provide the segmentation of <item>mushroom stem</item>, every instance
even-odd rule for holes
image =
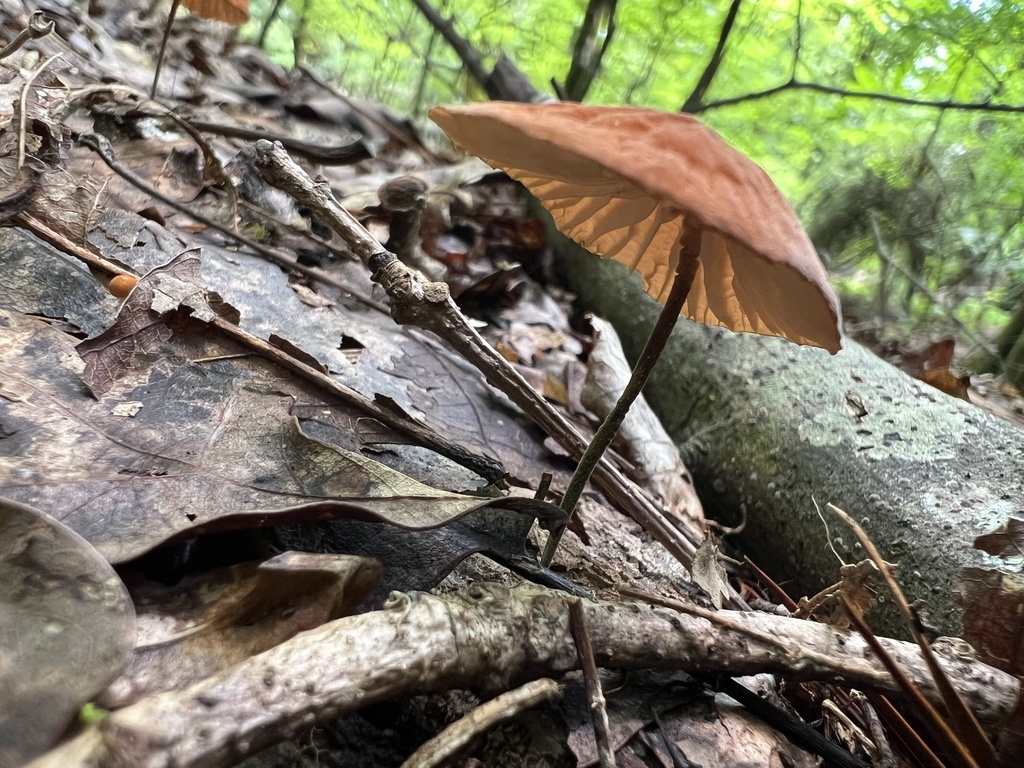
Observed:
[[[572,519],[579,499],[590,477],[605,451],[612,442],[633,402],[643,389],[659,358],[677,321],[696,274],[703,230],[699,220],[685,221],[676,274],[667,300],[621,395],[598,429],[578,463],[561,503],[561,509]],[[565,529],[563,527],[552,532],[546,543],[541,560],[543,567],[549,567]]]

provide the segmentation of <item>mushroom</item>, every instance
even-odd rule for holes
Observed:
[[[163,61],[170,32],[178,7],[182,5],[192,13],[205,18],[222,21],[234,26],[240,25],[250,18],[249,0],[172,0],[170,11],[162,39],[150,92],[150,99],[155,98]]]
[[[596,255],[613,259],[640,273],[646,292],[665,305],[619,401],[602,424],[581,459],[563,498],[562,508],[571,515],[587,480],[654,366],[679,315],[711,325],[789,339],[797,343],[821,347],[834,354],[840,348],[839,303],[814,248],[791,207],[764,170],[692,116],[642,108],[588,106],[571,103],[533,105],[491,102],[432,109],[429,114],[456,145],[524,184],[549,211],[560,230]],[[551,535],[542,560],[548,565],[561,534]]]

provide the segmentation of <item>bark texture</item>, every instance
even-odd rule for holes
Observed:
[[[340,619],[298,635],[184,690],[155,694],[117,712],[30,764],[27,768],[219,768],[310,727],[317,721],[393,697],[468,688],[488,695],[538,677],[560,676],[579,665],[564,594],[527,585],[514,590],[493,584],[477,584],[458,596],[441,597],[419,592],[393,594],[382,610]],[[583,611],[598,665],[623,669],[646,667],[726,672],[732,675],[797,671],[803,679],[839,678],[860,688],[896,693],[896,685],[861,637],[826,625],[767,614],[724,611],[711,614],[716,620],[635,604],[586,601]],[[941,659],[957,690],[982,721],[1003,721],[1017,705],[1021,688],[1015,678],[971,659],[950,655]],[[917,646],[883,638],[882,644],[929,700],[939,699]]]
[[[687,322],[679,323],[644,393],[672,436],[681,443],[708,516],[735,520],[743,509],[748,523],[738,543],[798,598],[837,581],[838,564],[815,506],[832,502],[861,522],[888,560],[899,564],[902,584],[910,599],[924,599],[931,620],[943,634],[959,634],[961,613],[951,594],[962,567],[984,565],[985,555],[971,548],[973,540],[1014,516],[1024,516],[1024,431],[913,379],[848,339],[838,356],[775,339],[724,331]],[[559,235],[556,242],[567,287],[577,293],[583,306],[615,324],[628,356],[636,359],[660,308],[618,264],[598,259]],[[832,546],[849,563],[864,557],[850,532],[835,518],[828,520]],[[887,634],[906,634],[890,601],[884,599],[869,616],[876,631]]]

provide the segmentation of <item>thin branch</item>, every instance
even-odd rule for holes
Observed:
[[[616,768],[615,754],[610,742],[608,713],[594,654],[592,642],[588,629],[581,599],[568,600],[570,630],[577,649],[579,663],[583,673],[588,696],[594,734],[601,768]]]
[[[996,350],[992,348],[990,344],[965,325],[953,312],[948,310],[941,301],[920,278],[915,275],[906,267],[893,257],[882,235],[876,211],[871,210],[868,215],[881,265],[883,274],[890,267],[896,270],[909,282],[914,285],[917,291],[935,306],[943,310],[950,321],[958,327],[963,335],[971,340],[987,353],[998,358]]]
[[[859,691],[852,691],[852,697],[860,708],[872,738],[877,754],[875,761],[876,768],[897,768],[897,762],[892,750],[889,740],[876,708],[864,694]]]
[[[795,31],[794,52],[791,73],[791,79],[795,80],[797,75],[797,69],[799,65],[802,48],[802,0],[798,0],[796,12],[795,25]]]
[[[508,396],[534,422],[576,459],[583,455],[588,445],[576,428],[550,406],[494,348],[490,346],[468,322],[451,299],[447,284],[427,282],[384,249],[334,198],[326,184],[317,184],[277,145],[262,141],[256,143],[257,165],[268,182],[291,195],[303,205],[317,212],[363,261],[391,300],[392,316],[397,322],[415,326],[434,333],[479,370],[490,384]],[[639,523],[675,557],[688,568],[696,548],[697,532],[689,529],[680,530],[668,520],[662,508],[633,483],[605,455],[594,470],[594,480],[615,504]],[[730,595],[731,605],[745,605],[734,591]]]
[[[44,12],[36,10],[31,17],[28,25],[23,29],[6,45],[0,51],[0,59],[10,56],[30,40],[39,39],[53,32],[54,28],[54,22],[48,18]]]
[[[457,595],[440,597],[421,592],[393,594],[383,609],[334,621],[298,635],[182,691],[154,694],[118,711],[32,764],[34,768],[71,768],[90,765],[126,765],[227,766],[318,721],[391,698],[466,688],[490,695],[532,679],[561,676],[579,665],[569,626],[567,595],[530,586],[511,590],[495,584],[478,584]],[[717,612],[727,626],[713,625],[703,618],[635,605],[586,601],[583,606],[598,664],[622,669],[658,668],[746,675],[762,672],[791,673],[805,680],[840,678],[857,687],[895,692],[898,687],[858,634],[821,624],[758,613]],[[1015,707],[1021,686],[1014,677],[975,660],[945,662],[957,686],[987,720],[1004,721]],[[902,669],[932,701],[940,700],[916,645],[892,640],[880,640]]]
[[[446,40],[462,61],[471,76],[482,87],[486,87],[489,74],[483,63],[482,56],[470,42],[456,31],[452,22],[444,17],[426,0],[411,0],[425,18]]]
[[[847,616],[863,637],[879,660],[883,663],[909,700],[915,714],[921,719],[933,738],[940,743],[949,757],[958,768],[981,768],[957,737],[932,701],[927,700],[898,664],[891,658],[859,614],[847,595],[841,594],[840,599],[846,610]],[[994,760],[984,765],[995,765]]]
[[[939,664],[937,656],[919,627],[912,610],[895,577],[891,565],[884,560],[874,544],[860,525],[845,512],[830,503],[827,507],[849,526],[860,544],[878,568],[906,622],[911,633],[921,650],[921,654],[933,675],[935,687],[941,694],[949,720],[949,724],[957,738],[951,746],[962,752],[968,765],[976,758],[980,765],[995,765],[996,753],[994,747],[972,712],[955,689],[945,669]],[[849,617],[873,647],[873,643],[864,631],[860,616]],[[844,596],[847,612],[852,613],[848,599]]]
[[[742,0],[732,0],[731,4],[722,27],[717,44],[707,65],[700,77],[694,89],[681,108],[680,112],[692,114],[701,110],[707,91],[719,69],[724,56],[725,47],[729,36],[733,28]]]
[[[265,48],[265,44],[268,33],[270,27],[277,18],[283,2],[283,0],[275,0],[262,25],[255,45],[261,49]]]
[[[413,420],[400,417],[304,362],[279,350],[268,343],[223,320],[217,319],[213,324],[221,331],[236,341],[257,351],[370,415],[382,423],[414,439],[493,482],[499,481],[504,475],[503,466],[491,459],[476,455],[457,444],[442,438]],[[241,234],[170,199],[137,178],[118,162],[108,140],[100,134],[89,134],[81,138],[82,144],[92,149],[117,174],[154,198],[171,206],[204,225],[252,249],[280,266],[300,272],[312,278],[346,289],[345,285],[318,269],[302,266],[286,254],[266,247]]]
[[[1024,113],[1024,105],[999,104],[988,101],[978,102],[961,102],[950,99],[939,100],[921,99],[879,92],[861,92],[817,83],[800,81],[792,78],[787,82],[764,90],[717,100],[707,103],[693,111],[697,114],[712,109],[727,107],[763,99],[787,90],[809,90],[839,97],[870,99],[892,103],[929,108],[1006,113]]]
[[[557,696],[561,690],[559,684],[550,679],[541,678],[495,698],[478,707],[445,729],[442,733],[426,742],[402,764],[401,768],[433,768],[446,764],[476,738],[496,725]]]

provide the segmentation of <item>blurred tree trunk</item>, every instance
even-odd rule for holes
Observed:
[[[997,340],[997,352],[1008,381],[1019,389],[1024,389],[1024,293],[1018,300],[1016,310]]]
[[[644,394],[683,449],[707,513],[735,525],[744,511],[747,525],[736,542],[798,598],[837,581],[838,563],[816,507],[831,501],[859,520],[888,559],[899,564],[902,583],[911,599],[924,599],[933,622],[946,634],[957,634],[961,614],[951,594],[962,567],[982,565],[982,554],[971,548],[974,538],[999,526],[1010,514],[1024,515],[1024,431],[981,410],[912,379],[850,340],[837,356],[775,339],[727,332],[684,321],[678,325]],[[564,279],[586,307],[615,324],[628,356],[638,354],[660,308],[618,264],[600,260],[558,235]],[[832,547],[849,563],[864,558],[850,533],[834,518],[828,521]],[[871,615],[877,632],[902,634],[902,623],[888,604]]]
[[[1019,390],[1024,390],[1024,290],[1017,297],[1013,313],[996,340],[993,349],[986,348],[971,356],[966,362],[967,368],[977,373],[1002,373],[1007,381]]]
[[[583,101],[600,68],[603,57],[614,35],[617,0],[589,0],[583,22],[577,31],[570,68],[565,83],[565,99],[572,101]]]

